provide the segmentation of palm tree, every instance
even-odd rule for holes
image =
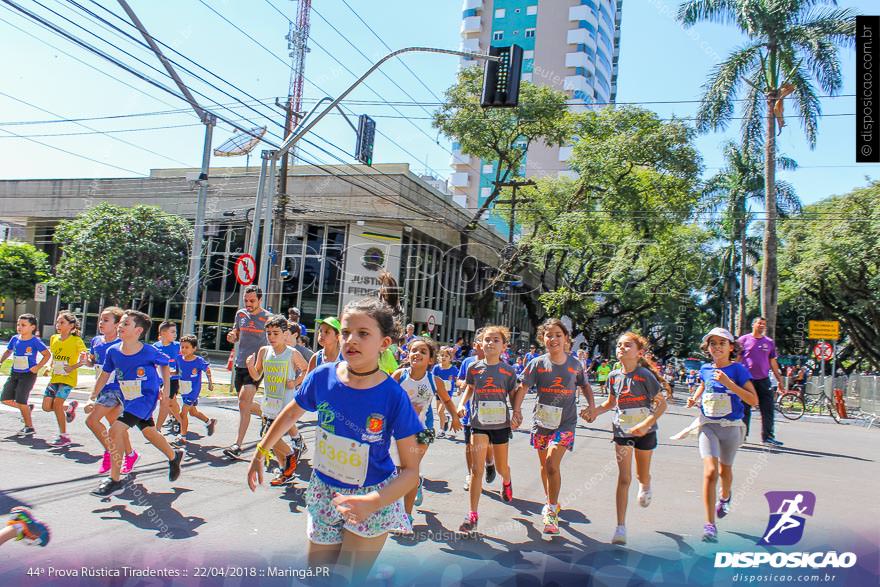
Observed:
[[[749,268],[756,260],[749,242],[748,228],[752,218],[749,203],[763,201],[766,182],[764,157],[762,151],[754,145],[741,146],[733,142],[726,142],[723,149],[725,163],[723,168],[707,181],[701,197],[700,209],[709,212],[721,212],[720,225],[729,244],[728,249],[722,256],[723,266],[728,267],[726,283],[736,283],[735,263],[739,260],[739,275],[738,288],[728,287],[729,299],[730,330],[742,334],[745,311],[745,280]],[[776,181],[773,190],[775,197],[774,207],[782,218],[801,212],[801,203],[792,185],[784,181]],[[797,163],[788,157],[778,156],[775,161],[775,169],[793,170],[797,168]],[[737,311],[733,310],[734,305],[733,294],[738,289]],[[736,317],[735,326],[733,318],[734,313]]]
[[[743,142],[747,144],[763,144],[765,152],[764,214],[766,218],[763,238],[761,288],[761,312],[767,319],[769,336],[774,336],[777,310],[777,259],[775,176],[776,166],[776,124],[784,125],[782,114],[783,100],[790,95],[797,108],[803,129],[811,149],[815,147],[821,107],[814,83],[825,93],[833,96],[841,89],[842,79],[838,48],[853,46],[855,30],[855,11],[848,9],[837,9],[835,0],[687,0],[679,6],[678,18],[685,27],[701,21],[735,24],[748,38],[748,42],[715,67],[704,86],[704,93],[697,117],[697,126],[702,132],[726,127],[732,116],[739,91],[746,85],[742,126]]]

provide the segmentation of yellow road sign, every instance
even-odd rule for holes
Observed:
[[[839,340],[839,321],[826,321],[810,320],[808,324],[808,338],[815,340]]]

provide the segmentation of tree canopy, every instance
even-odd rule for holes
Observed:
[[[29,243],[20,243],[7,241],[0,243],[0,294],[8,296],[17,301],[33,298],[35,285],[48,279],[50,270],[47,255]]]

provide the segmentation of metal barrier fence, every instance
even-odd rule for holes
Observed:
[[[805,393],[816,395],[821,389],[829,399],[834,400],[833,389],[843,389],[846,405],[848,411],[857,411],[867,415],[878,416],[880,408],[880,376],[853,374],[848,376],[830,377],[810,376],[805,385]]]

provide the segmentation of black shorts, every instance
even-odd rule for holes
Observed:
[[[242,387],[248,385],[253,385],[257,388],[259,388],[262,378],[255,380],[251,377],[247,367],[235,367],[233,384],[235,392],[239,394]]]
[[[179,379],[171,379],[170,382],[169,395],[169,399],[173,399],[178,394],[179,390]]]
[[[472,431],[470,426],[468,425],[463,425],[464,437],[464,441],[466,445],[470,445],[471,435]]]
[[[495,445],[507,444],[512,437],[512,432],[510,427],[500,429],[488,430],[473,428],[471,430],[471,434],[474,435],[479,434],[489,436],[489,443]]]
[[[631,446],[639,450],[654,450],[657,445],[657,436],[656,431],[653,431],[641,437],[613,437],[613,442],[622,446]]]
[[[143,419],[129,412],[124,412],[117,420],[130,428],[135,426],[142,431],[147,428],[154,427],[155,425],[153,418]]]
[[[3,402],[13,400],[19,404],[27,404],[31,392],[35,384],[37,378],[37,374],[32,372],[22,373],[12,372],[4,384],[0,398]]]

